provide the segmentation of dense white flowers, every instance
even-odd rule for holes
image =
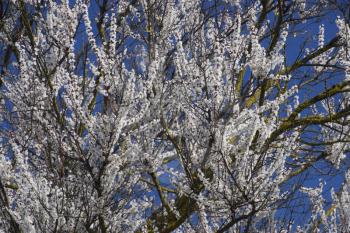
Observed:
[[[308,187],[301,183],[305,175],[316,171],[319,162],[327,163],[332,170],[343,171],[349,150],[349,53],[349,24],[340,17],[336,21],[339,32],[331,44],[326,36],[327,26],[320,24],[317,44],[304,42],[307,49],[302,49],[295,61],[288,57],[290,36],[296,26],[326,12],[321,7],[304,0],[287,2],[281,1],[256,1],[248,6],[242,1],[222,1],[220,7],[210,1],[185,1],[131,0],[94,2],[84,1],[49,1],[39,7],[36,1],[17,0],[10,3],[17,7],[10,19],[0,22],[0,44],[15,51],[0,73],[1,83],[0,131],[0,231],[13,231],[17,228],[24,232],[286,232],[296,229],[300,232],[314,229],[345,230],[336,226],[337,221],[348,223],[349,173],[339,191],[326,199],[322,179],[319,187]],[[310,204],[311,221],[293,223],[293,209],[289,212],[291,220],[282,219],[280,211],[288,208],[294,197],[301,193]],[[17,27],[15,17],[20,17],[23,24],[17,39],[9,38],[5,32]],[[326,75],[331,71],[342,73],[327,83]],[[332,202],[331,211],[327,211],[326,201]]]

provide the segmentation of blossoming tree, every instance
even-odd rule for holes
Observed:
[[[0,232],[264,232],[349,232],[350,220],[350,175],[347,157],[350,147],[350,53],[349,2],[338,1],[284,0],[269,1],[227,0],[99,0],[93,1],[7,0],[0,2],[0,100],[1,132],[0,159]],[[336,182],[329,184],[328,179],[337,176]]]

